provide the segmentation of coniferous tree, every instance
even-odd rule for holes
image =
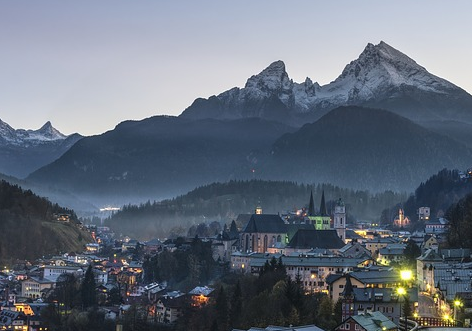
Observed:
[[[241,286],[239,280],[238,280],[236,284],[235,289],[233,293],[230,310],[230,321],[233,327],[235,327],[239,325],[239,321],[242,310],[242,295]]]
[[[96,285],[94,276],[91,265],[89,265],[86,272],[83,280],[81,286],[81,292],[82,304],[84,308],[84,309],[90,307],[96,306],[97,302],[96,293]]]
[[[229,323],[229,312],[228,301],[225,290],[224,290],[223,286],[221,286],[215,303],[216,315],[216,319],[218,327],[218,329],[223,331],[228,329]]]

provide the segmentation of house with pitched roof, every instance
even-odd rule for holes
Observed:
[[[376,311],[377,312],[367,312],[363,314],[355,315],[350,317],[334,328],[335,331],[395,331],[399,329],[398,326],[387,317],[380,312]]]
[[[413,313],[415,310],[415,305],[418,301],[418,292],[417,288],[406,288],[406,295],[402,296],[398,294],[397,288],[375,288],[371,287],[363,288],[354,287],[349,274],[346,274],[346,283],[343,292],[341,293],[342,307],[342,321],[346,320],[352,316],[366,313],[367,312],[380,312],[394,322],[400,323],[401,309],[402,311],[405,298],[407,297],[410,303],[410,308]]]
[[[367,270],[351,272],[349,275],[350,281],[354,288],[396,288],[402,283],[400,274],[389,269],[384,270]],[[347,283],[347,274],[334,274],[327,277],[326,281],[328,285],[329,293],[330,296],[335,303],[340,297]]]

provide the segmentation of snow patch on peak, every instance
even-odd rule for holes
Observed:
[[[253,76],[247,80],[245,87],[250,89],[253,88],[266,91],[276,91],[289,86],[291,82],[286,71],[284,62],[279,60],[272,63],[265,69],[257,75]]]
[[[349,103],[358,100],[362,100],[366,101],[386,93],[388,89],[404,86],[411,86],[420,90],[438,93],[443,93],[447,90],[456,88],[455,86],[445,80],[431,74],[423,67],[419,65],[413,60],[403,53],[397,50],[386,43],[382,41],[377,45],[368,44],[358,58],[347,65],[340,76],[334,82],[322,87],[326,98],[330,93],[330,98],[335,99],[339,102]]]
[[[41,139],[41,138],[49,140],[58,140],[65,139],[67,136],[63,134],[53,127],[50,121],[47,121],[39,130],[33,131],[29,131],[32,135],[36,136]]]
[[[7,144],[12,145],[30,145],[39,144],[45,142],[63,140],[67,138],[67,136],[63,134],[53,127],[49,121],[44,124],[40,129],[36,130],[14,129],[6,123],[0,120],[0,140]]]

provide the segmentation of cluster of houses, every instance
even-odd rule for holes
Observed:
[[[284,264],[288,276],[301,281],[306,293],[325,293],[335,301],[342,300],[343,321],[336,330],[355,330],[359,328],[377,330],[395,330],[400,321],[402,304],[407,296],[413,314],[419,314],[419,293],[430,296],[439,311],[447,310],[451,301],[461,298],[466,305],[472,306],[472,267],[470,250],[438,249],[447,225],[446,220],[431,220],[429,208],[423,207],[418,210],[418,219],[426,225],[423,233],[392,232],[387,230],[358,228],[348,229],[346,222],[346,208],[342,199],[337,200],[332,212],[328,212],[323,192],[319,209],[315,211],[313,196],[310,196],[309,207],[301,213],[273,214],[264,214],[259,206],[253,214],[240,214],[232,226],[215,237],[202,239],[211,241],[213,257],[218,262],[229,265],[231,271],[237,273],[258,274],[267,262],[275,258]],[[169,289],[166,283],[142,284],[143,263],[133,253],[140,247],[143,254],[153,255],[177,248],[171,243],[166,244],[157,239],[141,243],[130,238],[119,241],[114,240],[110,228],[91,226],[90,230],[95,241],[86,245],[82,254],[70,253],[48,259],[35,266],[24,266],[13,271],[0,273],[0,294],[4,299],[0,314],[0,329],[29,330],[48,330],[39,318],[49,296],[64,274],[72,274],[79,279],[84,276],[87,267],[91,264],[103,310],[108,318],[117,320],[134,303],[142,306],[148,319],[157,323],[174,323],[182,314],[184,305],[189,303],[195,307],[207,305],[215,292],[210,284],[203,284],[186,293]],[[414,241],[423,252],[417,260],[416,280],[403,280],[398,267],[405,257],[407,241]],[[122,301],[117,305],[108,305],[110,292],[119,290]],[[118,253],[111,259],[100,256],[102,248],[108,246]],[[400,210],[397,223],[406,225],[409,221]],[[320,330],[315,326],[304,326],[296,329],[316,330]],[[272,326],[271,330],[286,330],[282,327]],[[404,294],[399,294],[398,288],[406,288]]]

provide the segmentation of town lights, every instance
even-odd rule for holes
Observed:
[[[412,279],[412,271],[410,270],[401,270],[400,273],[401,279],[404,281],[408,281]]]

